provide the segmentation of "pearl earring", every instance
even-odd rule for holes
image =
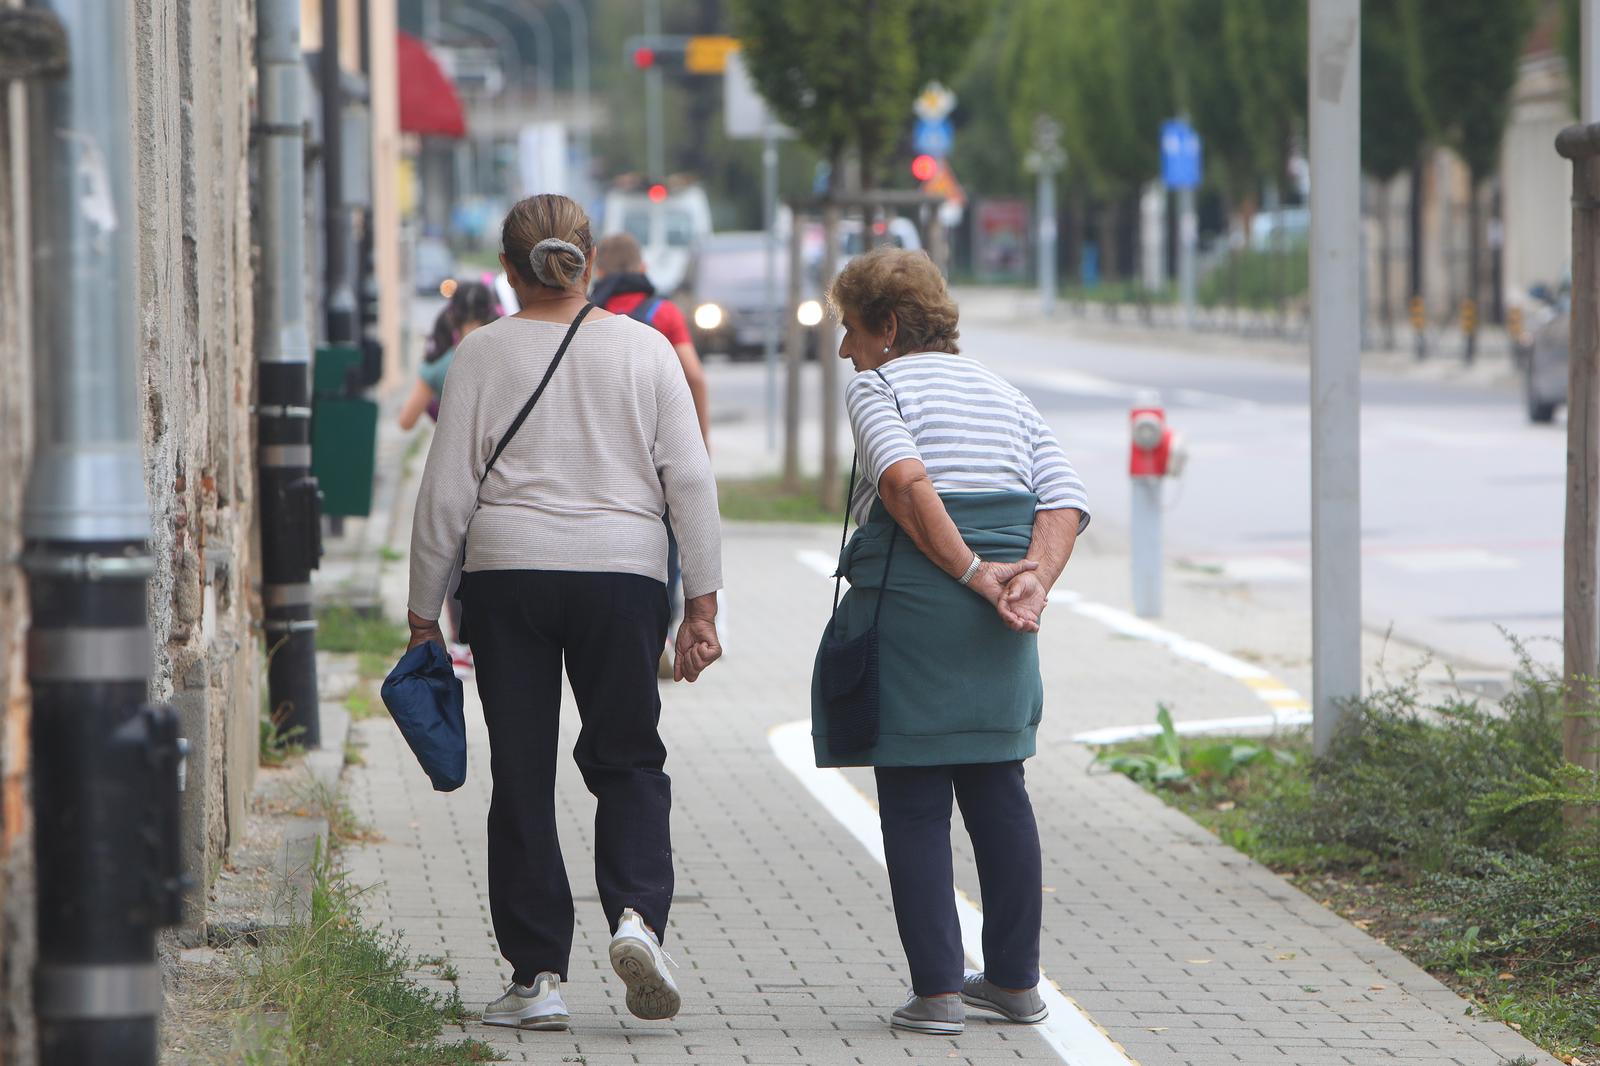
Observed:
[[[890,346],[886,345],[882,349],[882,354],[888,354],[890,350]]]

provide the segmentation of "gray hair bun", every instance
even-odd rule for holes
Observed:
[[[563,239],[550,237],[540,240],[529,252],[529,264],[536,278],[547,287],[564,289],[573,285],[582,275],[587,263],[586,255],[577,245]]]

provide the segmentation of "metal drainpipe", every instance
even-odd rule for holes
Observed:
[[[320,491],[311,471],[310,344],[305,295],[304,156],[305,134],[299,0],[261,0],[257,8],[260,145],[259,200],[262,281],[257,289],[263,322],[258,334],[258,423],[265,629],[269,652],[269,704],[281,732],[300,729],[294,739],[310,748],[321,744],[311,574],[321,558]]]
[[[152,661],[146,585],[153,569],[140,433],[132,191],[128,5],[88,0],[44,0],[33,6],[53,13],[67,31],[69,76],[39,87],[29,102],[30,193],[34,231],[33,295],[36,452],[24,508],[24,559],[34,611],[28,640],[38,905],[35,1001],[40,1063],[157,1063],[162,989],[156,958],[156,930],[180,920],[184,882],[179,847],[179,718],[170,708],[146,706]]]
[[[344,188],[343,145],[343,94],[340,58],[340,4],[335,0],[321,0],[322,39],[319,68],[322,126],[322,160],[324,184],[324,248],[327,339],[332,344],[348,345],[358,343],[358,310],[351,268],[353,228]]]

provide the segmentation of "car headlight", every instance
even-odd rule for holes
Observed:
[[[694,322],[697,327],[707,331],[714,330],[722,324],[723,318],[723,312],[719,306],[713,303],[705,303],[697,307],[694,313]]]
[[[797,320],[802,326],[811,327],[820,323],[823,317],[823,308],[818,300],[806,300],[798,306],[796,314]]]

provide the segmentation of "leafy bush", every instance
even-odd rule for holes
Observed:
[[[1297,760],[1291,752],[1273,749],[1259,743],[1237,740],[1191,743],[1186,749],[1180,742],[1169,709],[1164,705],[1158,705],[1157,721],[1161,730],[1153,742],[1152,751],[1105,748],[1097,754],[1096,762],[1115,772],[1122,773],[1141,784],[1181,789],[1188,788],[1214,789],[1231,781],[1244,769],[1262,760],[1274,758],[1291,765]]]
[[[1449,870],[1461,855],[1478,848],[1544,853],[1561,840],[1563,829],[1558,802],[1520,802],[1548,783],[1563,763],[1559,741],[1560,703],[1556,685],[1525,666],[1512,693],[1496,711],[1461,697],[1421,707],[1414,682],[1385,688],[1351,706],[1327,754],[1311,763],[1310,789],[1285,796],[1262,813],[1262,839],[1278,847],[1316,845],[1371,862],[1396,862],[1412,869],[1434,872]]]
[[[1462,871],[1424,876],[1419,885],[1419,897],[1429,907],[1452,915],[1452,925],[1478,931],[1469,950],[1451,950],[1451,936],[1434,937],[1429,943],[1435,961],[1451,963],[1462,970],[1493,962],[1497,969],[1513,966],[1565,974],[1583,966],[1600,971],[1600,866],[1574,859],[1548,860],[1532,855],[1477,851],[1457,858]]]

